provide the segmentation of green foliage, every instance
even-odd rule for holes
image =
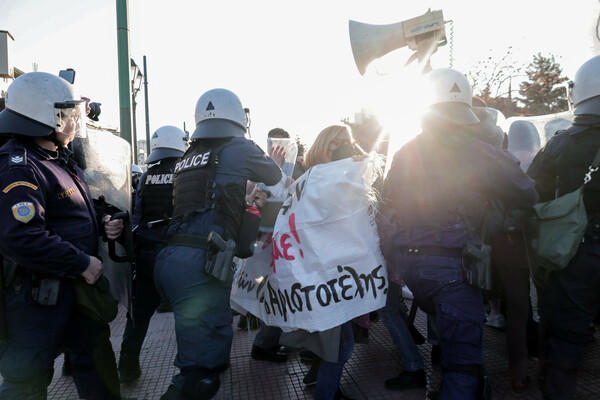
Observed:
[[[527,113],[533,115],[541,115],[559,112],[568,110],[568,105],[566,97],[566,93],[563,82],[567,81],[567,77],[562,76],[562,68],[553,55],[545,57],[539,53],[533,57],[533,61],[528,65],[525,72],[529,80],[520,84],[519,94],[522,96],[518,100],[522,102]]]
[[[298,154],[304,154],[307,149],[308,151],[308,146],[302,142],[300,137],[296,135],[295,140],[298,150]]]

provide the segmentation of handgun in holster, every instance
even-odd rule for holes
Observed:
[[[32,276],[32,287],[31,292],[32,300],[41,305],[56,305],[60,289],[60,279],[56,277],[41,277],[34,273]]]
[[[206,260],[204,269],[206,273],[223,282],[230,282],[233,276],[233,272],[235,268],[233,261],[236,249],[236,243],[232,240],[225,241],[222,237],[212,230],[207,239],[208,247]]]
[[[465,279],[467,283],[473,286],[478,287],[483,290],[492,290],[491,252],[491,246],[484,244],[478,245],[468,242],[463,247],[463,267],[465,274]]]

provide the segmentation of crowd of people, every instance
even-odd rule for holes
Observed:
[[[328,269],[343,271],[348,262],[331,251],[331,266],[314,261],[319,248],[293,254],[291,243],[279,238],[280,217],[286,219],[298,244],[302,242],[296,229],[303,216],[286,213],[302,198],[328,222],[317,229],[344,236],[343,220],[330,217],[329,203],[366,205],[373,222],[376,249],[343,248],[346,255],[374,251],[384,259],[388,272],[371,276],[372,290],[384,289],[387,297],[327,328],[317,329],[310,325],[291,330],[262,314],[250,357],[256,360],[287,362],[286,346],[301,349],[301,357],[313,363],[303,383],[315,386],[315,399],[349,399],[340,386],[345,363],[351,358],[360,329],[380,317],[402,358],[401,373],[382,382],[389,391],[426,388],[428,379],[418,347],[425,339],[416,331],[402,298],[403,286],[412,292],[414,306],[427,313],[428,337],[443,374],[441,386],[428,392],[429,399],[490,399],[491,389],[485,370],[482,345],[484,324],[506,329],[509,377],[512,390],[519,391],[533,384],[527,373],[527,355],[538,355],[541,368],[540,390],[544,399],[574,399],[582,347],[593,338],[592,324],[600,309],[600,181],[590,166],[600,146],[600,55],[581,65],[571,87],[575,121],[540,147],[540,137],[519,120],[507,131],[504,115],[474,97],[465,74],[450,68],[435,69],[425,75],[429,106],[422,117],[421,132],[394,154],[387,176],[359,183],[343,181],[355,165],[383,165],[372,140],[379,133],[355,135],[346,125],[325,126],[305,154],[284,128],[270,130],[267,154],[247,137],[248,111],[235,93],[225,89],[211,89],[199,97],[195,110],[196,127],[191,135],[174,126],[164,126],[153,132],[146,170],[136,183],[132,217],[135,268],[133,292],[118,362],[109,340],[110,324],[116,314],[98,247],[102,241],[125,241],[124,222],[106,202],[93,199],[83,171],[68,145],[85,131],[86,104],[66,80],[43,72],[31,72],[16,79],[8,89],[4,110],[0,114],[0,134],[10,138],[0,149],[0,251],[3,269],[0,282],[0,399],[46,399],[55,360],[62,352],[68,353],[70,370],[81,399],[121,399],[119,382],[133,382],[141,376],[140,355],[151,317],[162,300],[168,303],[174,315],[177,352],[174,363],[178,371],[161,400],[212,399],[220,389],[220,374],[228,368],[233,338],[232,284],[257,246],[273,256],[263,264],[266,281],[278,279],[274,271],[285,267],[277,258],[307,262],[316,276]],[[586,172],[591,178],[583,192],[589,224],[575,255],[563,270],[539,272],[534,255],[533,206],[578,189]],[[338,292],[333,281],[318,287],[316,296],[321,303],[355,301],[340,277]],[[321,171],[327,171],[338,191],[308,192]],[[540,303],[531,304],[533,290]],[[356,277],[357,292],[363,288]]]

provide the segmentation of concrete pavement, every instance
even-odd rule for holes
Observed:
[[[221,376],[222,385],[215,399],[313,399],[314,387],[307,387],[301,382],[310,365],[302,362],[297,352],[290,352],[288,362],[279,364],[253,360],[250,356],[252,342],[256,331],[238,330],[236,326],[238,317],[234,317],[234,339],[231,357],[231,368]],[[407,392],[392,392],[385,389],[384,381],[400,373],[400,357],[389,335],[381,322],[376,322],[370,330],[368,344],[356,344],[354,354],[346,366],[341,382],[342,388],[347,395],[355,399],[425,399],[425,391],[417,389]],[[167,388],[176,369],[172,364],[176,352],[173,313],[163,313],[153,317],[141,355],[142,375],[134,384],[121,384],[123,397],[152,400],[158,400]],[[484,352],[485,368],[492,379],[493,399],[542,399],[537,385],[540,370],[535,359],[529,359],[529,372],[533,382],[527,389],[519,393],[513,392],[509,386],[507,370],[508,365],[504,331],[485,326],[484,335]],[[600,333],[596,332],[595,341],[586,347],[585,354],[579,373],[578,400],[600,400]],[[72,378],[61,376],[62,356],[55,364],[55,375],[49,390],[49,400],[78,399]],[[118,353],[125,324],[125,314],[122,309],[116,320],[111,324],[113,349]],[[439,371],[430,364],[430,344],[419,346],[426,363],[429,385],[435,387],[440,381]],[[416,326],[425,336],[426,332],[426,315],[419,310],[416,320]]]

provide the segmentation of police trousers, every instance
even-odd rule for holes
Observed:
[[[148,329],[151,318],[160,303],[161,298],[156,288],[154,280],[154,268],[156,258],[161,249],[166,246],[160,241],[159,243],[140,243],[136,251],[136,278],[134,282],[133,315],[127,314],[127,322],[123,336],[123,340],[121,348],[121,356],[128,355],[138,359]]]
[[[98,324],[79,312],[74,306],[73,292],[68,279],[61,279],[61,285],[56,305],[39,305],[32,297],[32,279],[30,274],[17,275],[7,290],[6,305],[9,340],[0,344],[0,373],[4,380],[0,385],[0,398],[4,400],[42,400],[47,398],[47,389],[53,377],[55,359],[65,350],[69,350],[72,366],[72,374],[80,398],[90,400],[120,399],[120,390],[114,353],[110,341],[110,328],[108,324]]]
[[[195,369],[203,369],[213,371],[221,370],[228,366],[233,337],[232,321],[233,317],[229,301],[232,282],[222,282],[205,273],[204,269],[206,250],[185,246],[168,246],[159,253],[155,266],[155,282],[159,293],[167,299],[173,308],[177,346],[177,353],[174,365],[180,369],[180,373],[173,377],[173,383],[181,389],[189,372]]]
[[[436,330],[439,334],[439,343],[441,347],[441,363],[444,373],[439,400],[477,400],[481,392],[482,344],[484,315],[482,294],[479,289],[469,285],[464,280],[461,259],[457,258],[422,255],[417,256],[401,253],[395,259],[404,281],[411,291],[420,308],[435,317]]]
[[[577,384],[577,371],[584,344],[590,341],[592,333],[590,328],[590,324],[600,311],[600,243],[587,242],[580,245],[578,252],[566,267],[562,270],[551,273],[547,288],[541,292],[540,311],[542,322],[546,332],[546,336],[540,359],[543,379],[542,392],[546,399],[557,400],[570,399],[574,398]]]

